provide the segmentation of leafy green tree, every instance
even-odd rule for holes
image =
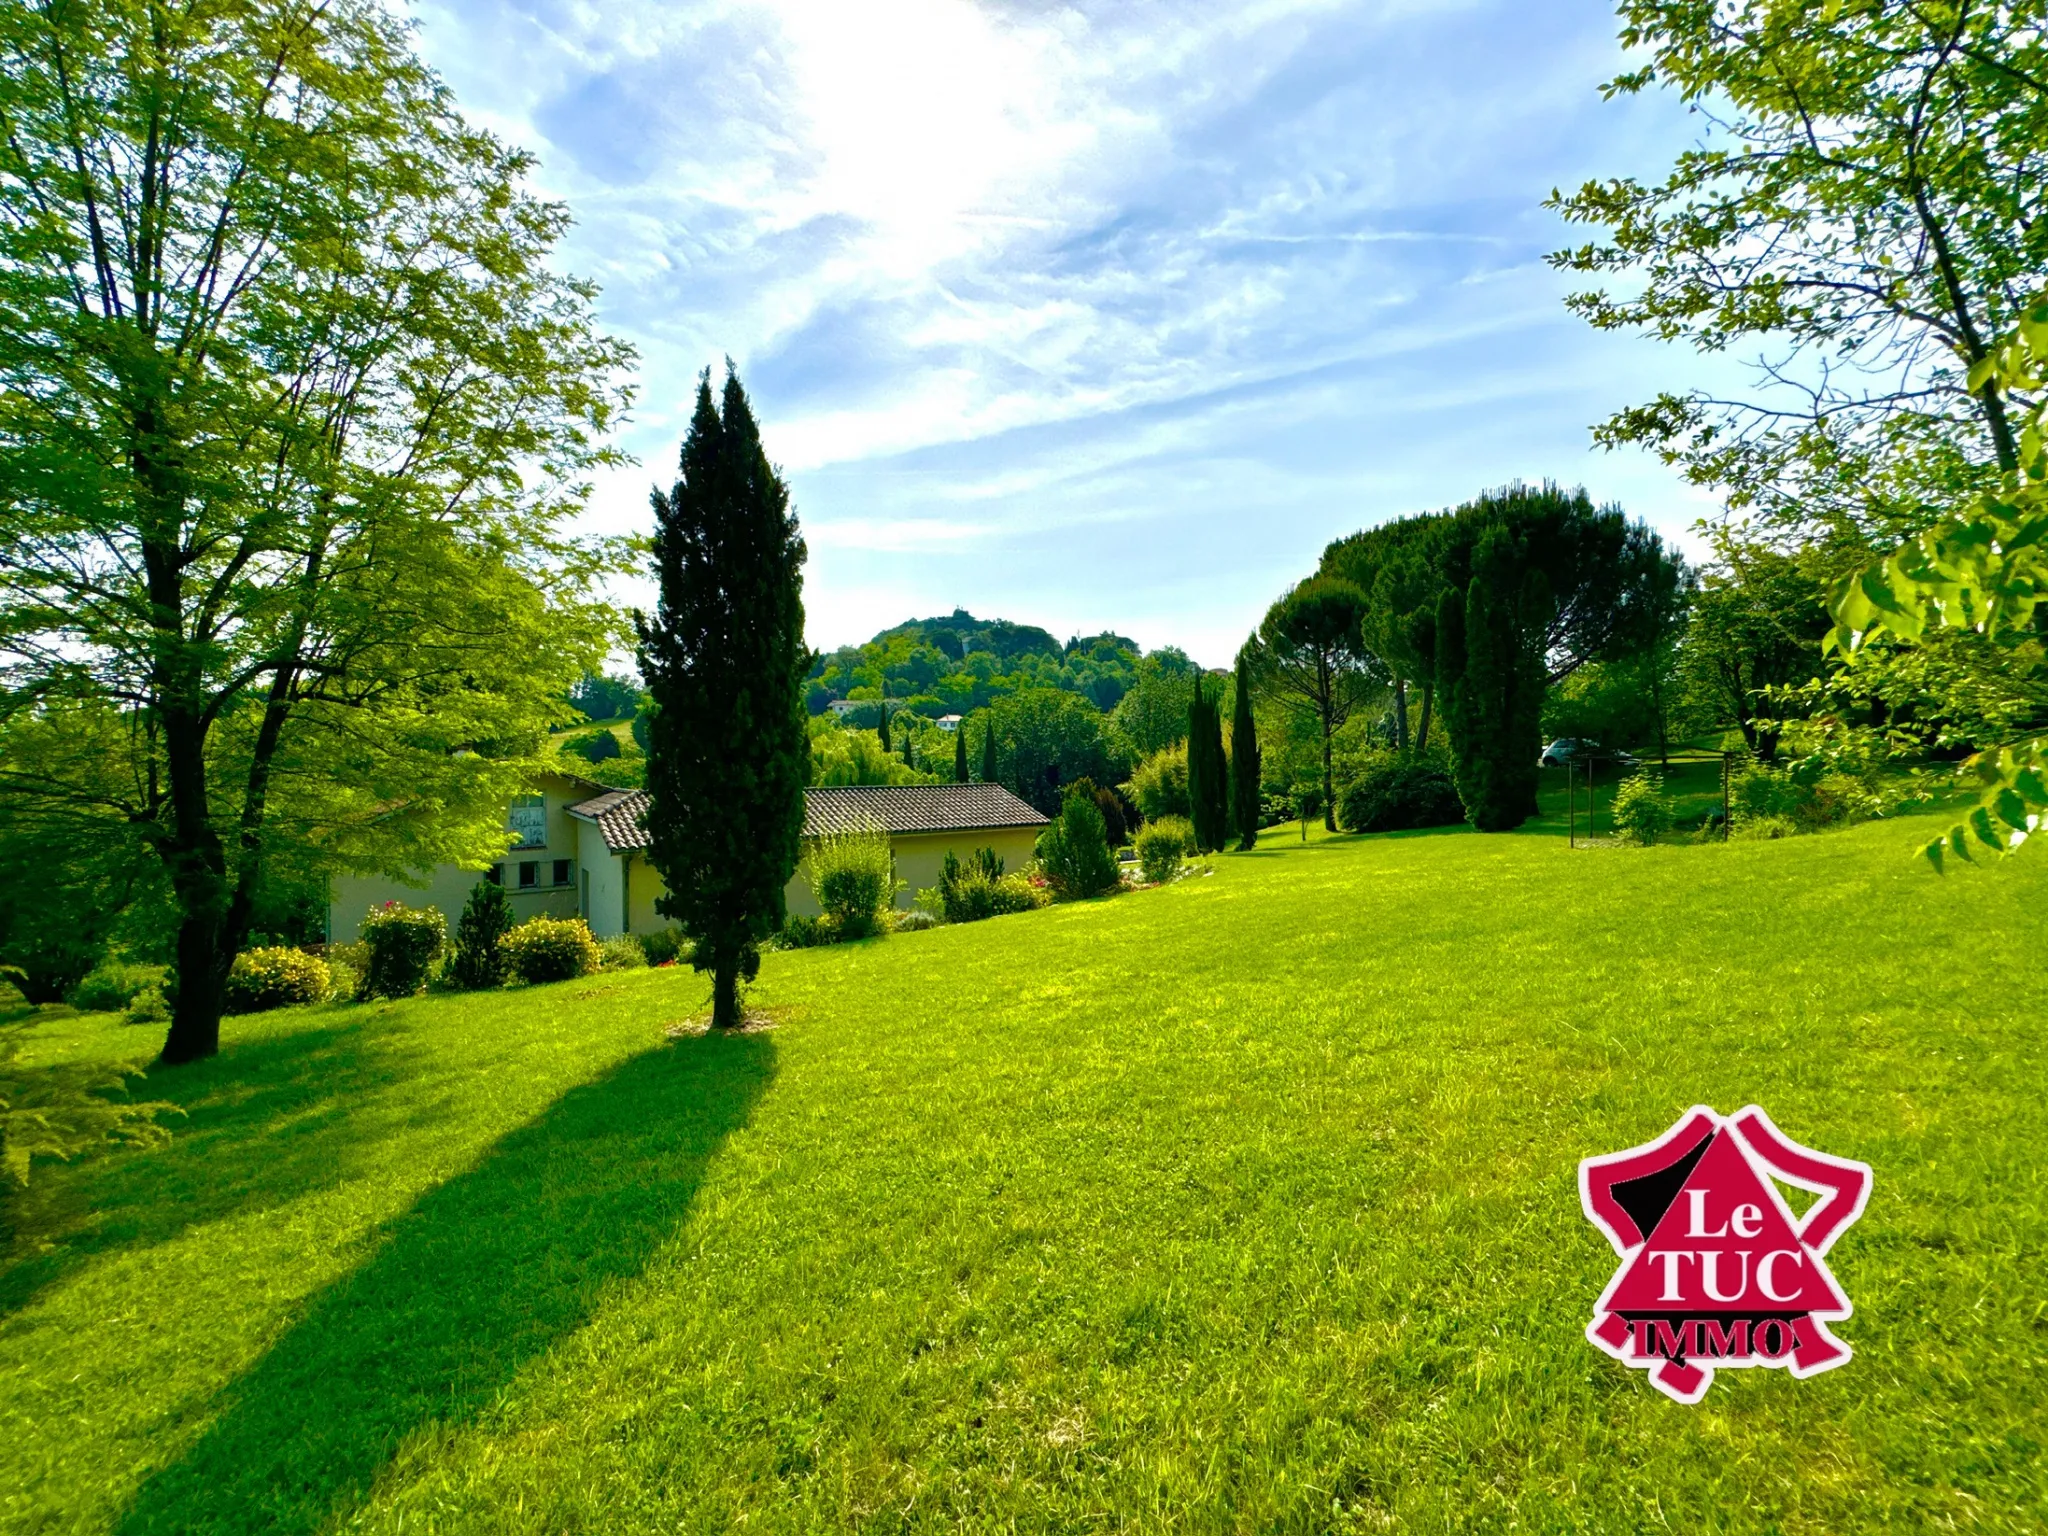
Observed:
[[[1700,484],[1726,487],[1732,507],[1802,536],[1862,548],[1892,544],[2017,467],[2022,450],[2005,401],[1978,367],[2010,327],[2048,258],[2048,48],[2035,7],[1973,4],[1700,4],[1690,0],[1623,0],[1621,41],[1644,61],[1607,88],[1615,95],[1666,86],[1706,119],[1711,135],[1656,182],[1612,178],[1551,199],[1550,207],[1598,233],[1587,244],[1552,255],[1553,265],[1600,282],[1569,301],[1591,323],[1757,359],[1759,387],[1731,398],[1671,394],[1619,413],[1595,433],[1604,444],[1648,444]]]
[[[1044,814],[1058,815],[1065,786],[1085,776],[1099,783],[1119,781],[1122,767],[1100,711],[1080,695],[1049,687],[1024,690],[1000,700],[991,708],[991,727],[1002,747],[1003,782]]]
[[[986,716],[984,723],[981,769],[981,782],[994,784],[999,782],[998,748],[996,721],[992,712]]]
[[[570,693],[569,703],[593,722],[605,722],[631,718],[637,710],[641,694],[639,686],[630,679],[616,674],[593,673],[585,676]]]
[[[1367,598],[1354,584],[1334,577],[1316,577],[1300,583],[1271,606],[1257,634],[1254,661],[1261,688],[1292,711],[1311,721],[1321,743],[1322,805],[1328,831],[1336,831],[1331,739],[1361,701],[1384,682],[1378,660],[1365,649],[1360,628],[1367,608]]]
[[[1076,784],[1064,795],[1057,815],[1038,839],[1035,851],[1048,880],[1059,894],[1069,899],[1086,899],[1116,889],[1121,882],[1116,862],[1109,846],[1103,814],[1091,784],[1084,788]]]
[[[654,554],[661,599],[653,621],[639,620],[640,670],[655,701],[647,771],[649,858],[667,887],[657,906],[693,939],[694,967],[714,975],[713,1026],[728,1029],[741,1023],[739,987],[758,973],[760,943],[783,926],[786,888],[799,862],[810,755],[802,686],[811,657],[803,638],[802,568],[806,553],[786,487],[765,455],[747,397],[729,364],[721,408],[714,404],[707,368],[681,455],[681,474],[670,493],[654,492]]]
[[[1261,756],[1253,708],[1250,646],[1239,650],[1235,666],[1235,683],[1229,771],[1232,815],[1240,852],[1255,847],[1261,823]]]
[[[1939,870],[1947,854],[1968,860],[1975,849],[2014,853],[2039,834],[2048,816],[2048,650],[2042,618],[2048,611],[2048,388],[2048,292],[2024,311],[2019,325],[1973,368],[1967,383],[2024,402],[2020,414],[2021,467],[1973,504],[1836,584],[1828,596],[1835,626],[1825,643],[1845,659],[1845,671],[1883,667],[1888,644],[1919,653],[1957,642],[1980,652],[1964,670],[1973,682],[1992,677],[2020,696],[2020,708],[1986,713],[1983,730],[1958,775],[1979,797],[1972,811],[1922,851]]]
[[[441,84],[411,53],[404,25],[381,5],[267,0],[179,9],[118,2],[0,7],[0,381],[0,632],[9,711],[32,699],[101,699],[130,714],[146,767],[123,807],[165,866],[177,906],[176,1001],[163,1059],[182,1062],[216,1051],[224,986],[272,857],[298,849],[365,870],[483,861],[504,847],[503,804],[523,786],[571,685],[601,664],[613,621],[591,598],[611,555],[564,532],[625,396],[612,379],[631,353],[593,330],[590,287],[556,275],[550,257],[569,216],[523,190],[528,158],[463,122]]]
[[[1393,677],[1395,696],[1396,746],[1402,752],[1426,750],[1435,705],[1435,613],[1444,585],[1433,541],[1446,520],[1441,514],[1395,520],[1331,544],[1326,550],[1318,572],[1351,582],[1368,598],[1361,624],[1361,641]],[[1420,718],[1415,738],[1410,740],[1408,686],[1412,681],[1422,687]]]
[[[1137,665],[1135,681],[1114,709],[1114,721],[1136,755],[1148,756],[1184,741],[1189,708],[1200,669],[1182,650],[1168,646],[1144,656]]]
[[[954,742],[954,782],[962,784],[970,783],[970,776],[964,722],[959,722],[953,732]]]
[[[1785,723],[1787,690],[1818,677],[1823,665],[1821,643],[1829,628],[1824,581],[1812,570],[1813,560],[1723,531],[1715,538],[1719,558],[1704,571],[1685,638],[1683,666],[1697,696],[1708,703],[1717,724],[1738,724],[1751,751],[1765,761],[1775,760]]]

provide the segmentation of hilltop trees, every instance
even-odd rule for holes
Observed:
[[[805,786],[811,766],[802,689],[811,656],[804,642],[801,574],[806,552],[784,483],[765,456],[748,400],[729,364],[721,409],[715,405],[706,369],[673,491],[653,493],[659,604],[653,621],[639,618],[640,668],[654,705],[647,776],[649,857],[667,886],[658,908],[694,939],[695,967],[714,974],[713,1027],[730,1028],[740,1023],[738,986],[758,973],[759,944],[781,927],[785,916],[784,891],[800,860]]]
[[[0,92],[7,124],[0,202],[0,709],[102,705],[125,717],[137,771],[102,807],[138,831],[166,872],[176,910],[176,998],[163,1059],[184,1062],[216,1051],[225,984],[271,864],[316,849],[323,860],[374,869],[484,860],[502,848],[503,811],[575,681],[601,663],[612,621],[591,595],[613,555],[564,531],[625,396],[612,377],[631,354],[594,330],[590,287],[555,275],[550,258],[568,214],[522,189],[528,159],[464,122],[382,6],[268,0],[193,9],[79,3],[0,10]],[[94,765],[75,761],[33,781],[0,768],[5,793],[76,805],[92,800]]]

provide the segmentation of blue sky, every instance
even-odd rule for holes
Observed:
[[[1223,666],[1269,602],[1338,535],[1518,478],[1581,482],[1679,539],[1712,505],[1648,456],[1594,452],[1587,428],[1615,408],[1700,376],[1689,354],[1639,339],[1596,335],[1561,306],[1568,283],[1541,260],[1571,234],[1539,205],[1552,187],[1608,174],[1655,174],[1700,128],[1670,97],[1603,102],[1598,87],[1624,66],[1607,0],[1199,0],[978,4],[962,0],[580,0],[441,0],[417,7],[423,49],[474,118],[539,154],[538,185],[577,213],[562,265],[603,284],[602,320],[640,348],[640,401],[621,442],[640,465],[599,482],[587,517],[603,530],[646,526],[648,486],[670,478],[697,371],[729,354],[752,393],[771,455],[788,472],[812,552],[805,589],[812,644],[831,647],[954,605],[1078,634],[1110,629]]]

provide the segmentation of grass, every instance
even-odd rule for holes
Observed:
[[[706,988],[687,971],[636,972],[520,992],[231,1020],[221,1060],[151,1077],[190,1112],[169,1151],[105,1157],[40,1178],[0,1283],[0,1525],[11,1531],[715,1531],[2038,1530],[2048,1518],[2048,1188],[2041,860],[1936,878],[1908,857],[1918,829],[1888,823],[1788,842],[1570,852],[1548,820],[1520,836],[1274,837],[1166,890],[843,948],[769,956],[758,995],[782,1021],[771,1033],[665,1041],[661,1026],[702,1008]],[[1799,1140],[1875,1165],[1875,1197],[1830,1259],[1855,1303],[1849,1366],[1805,1383],[1768,1371],[1724,1372],[1701,1407],[1675,1406],[1581,1337],[1613,1256],[1576,1207],[1575,1162],[1658,1134],[1689,1104],[1756,1101]],[[141,1055],[154,1041],[100,1016],[46,1024],[47,1053]]]

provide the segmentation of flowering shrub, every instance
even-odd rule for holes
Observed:
[[[368,951],[362,986],[363,994],[372,997],[400,998],[412,996],[424,988],[432,963],[441,956],[446,944],[446,926],[442,913],[435,907],[410,908],[394,901],[373,908],[361,927],[360,936]]]
[[[244,952],[236,957],[225,984],[225,1009],[232,1014],[244,1014],[322,1001],[330,994],[333,979],[325,961],[290,947],[268,947]]]
[[[538,916],[513,928],[500,943],[509,971],[518,979],[530,983],[559,981],[592,974],[601,968],[604,954],[583,919],[558,919]]]

